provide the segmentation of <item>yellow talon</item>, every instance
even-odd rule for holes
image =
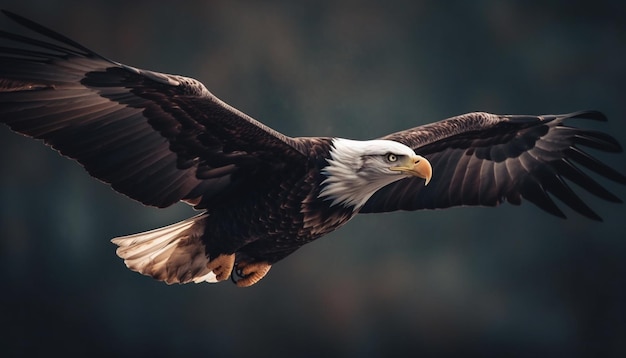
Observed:
[[[213,259],[207,264],[207,268],[214,273],[217,281],[223,281],[229,278],[234,266],[235,258],[235,254],[227,255],[222,254]]]
[[[248,287],[256,283],[260,280],[267,274],[271,267],[271,265],[266,262],[252,262],[254,263],[239,262],[237,265],[237,269],[238,275],[242,277],[235,282],[238,287]]]

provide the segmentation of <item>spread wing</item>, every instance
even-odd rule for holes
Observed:
[[[182,199],[201,208],[217,195],[233,189],[243,182],[254,181],[259,168],[269,168],[287,161],[301,159],[297,141],[272,130],[219,100],[199,82],[190,78],[137,69],[104,58],[71,40],[20,16],[3,11],[10,19],[44,36],[42,40],[0,31],[0,121],[16,131],[42,140],[65,155],[80,162],[91,175],[109,184],[116,190],[147,205],[166,207]]]
[[[597,220],[601,218],[569,187],[567,180],[603,199],[613,202],[622,202],[581,169],[588,170],[619,183],[626,184],[626,177],[584,151],[581,146],[608,152],[621,152],[622,148],[614,138],[604,133],[567,126],[563,121],[576,118],[605,121],[605,116],[595,110],[562,115],[526,116],[503,116],[484,113],[470,113],[438,122],[391,134],[383,138],[404,143],[429,160],[433,168],[432,181],[425,187],[422,179],[405,179],[385,187],[373,195],[361,211],[365,213],[442,208],[464,205],[495,206],[505,201],[518,205],[524,198],[555,216],[566,217],[551,198],[555,197],[582,215]]]

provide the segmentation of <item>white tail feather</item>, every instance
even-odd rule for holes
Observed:
[[[207,214],[201,214],[169,226],[141,233],[115,238],[110,241],[119,246],[115,253],[124,260],[126,266],[130,269],[166,282],[170,284],[174,283],[203,282],[217,282],[215,274],[207,269],[209,259],[202,240]]]

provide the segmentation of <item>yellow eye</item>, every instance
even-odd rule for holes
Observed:
[[[393,162],[397,161],[398,158],[397,157],[395,154],[390,153],[388,154],[387,154],[386,158],[389,162]]]

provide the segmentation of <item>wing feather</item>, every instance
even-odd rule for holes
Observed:
[[[478,197],[479,197],[478,202],[482,205],[492,206],[496,204],[499,197],[497,190],[497,181],[496,168],[495,163],[486,161],[481,161],[480,176],[480,183]]]
[[[20,16],[4,11],[9,18],[40,35],[41,39],[0,31],[0,120],[15,131],[42,140],[65,155],[78,161],[93,176],[109,184],[116,190],[145,204],[161,207],[168,206],[180,200],[189,201],[200,207],[210,207],[211,199],[231,186],[259,180],[253,173],[266,174],[274,167],[291,161],[302,163],[305,156],[301,141],[286,136],[267,127],[221,101],[208,91],[202,83],[190,78],[137,69],[106,59],[74,41]],[[240,169],[245,169],[248,177],[230,180]],[[257,171],[262,166],[266,171]]]
[[[566,216],[553,199],[554,198],[584,216],[597,220],[601,219],[569,185],[568,181],[598,197],[613,202],[622,202],[619,198],[601,185],[580,168],[586,169],[600,176],[622,184],[626,184],[626,176],[582,150],[583,146],[596,150],[613,153],[621,152],[622,148],[614,138],[603,132],[578,128],[565,125],[565,121],[571,119],[606,120],[605,115],[595,111],[582,111],[563,115],[525,116],[502,116],[485,113],[470,113],[434,123],[391,134],[382,138],[400,142],[410,146],[419,154],[425,156],[433,167],[433,178],[426,188],[421,180],[407,179],[396,182],[380,190],[372,196],[361,211],[362,213],[443,208],[462,205],[479,205],[494,206],[506,201],[518,205],[524,198],[552,214],[561,217]]]

